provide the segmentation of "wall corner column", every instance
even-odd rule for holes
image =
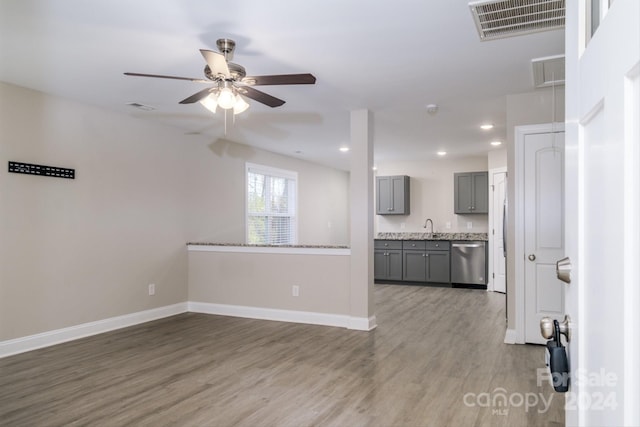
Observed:
[[[377,326],[374,311],[373,284],[373,194],[373,122],[372,113],[366,109],[351,111],[350,123],[351,129],[350,156],[350,235],[351,259],[349,312],[350,316],[350,329],[367,330],[373,329]]]

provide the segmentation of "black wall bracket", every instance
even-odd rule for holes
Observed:
[[[8,172],[32,175],[36,175],[71,179],[75,179],[75,169],[57,167],[17,162],[10,161],[8,163]]]

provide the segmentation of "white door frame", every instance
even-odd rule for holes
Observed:
[[[571,396],[580,398],[579,405],[566,405],[566,426],[621,425],[640,426],[640,341],[640,311],[639,263],[640,253],[640,122],[640,2],[636,0],[617,0],[612,2],[600,1],[600,25],[589,42],[591,12],[586,1],[568,1],[566,7],[566,179],[566,216],[572,219],[565,230],[566,252],[572,262],[571,283],[566,286],[567,294],[565,310],[571,317],[572,338],[567,347],[572,376],[567,401]],[[603,381],[573,381],[600,372],[614,379],[601,385]],[[608,405],[593,405],[595,394],[613,397]],[[598,202],[604,205],[601,217],[593,215],[594,207]],[[610,240],[605,242],[597,231],[601,223]],[[606,292],[616,294],[615,298],[598,300]],[[598,197],[597,192],[610,192],[610,198]],[[603,323],[612,331],[597,327]]]
[[[514,170],[515,200],[513,200],[515,216],[515,245],[514,249],[515,273],[514,295],[515,305],[515,343],[525,344],[525,284],[524,277],[525,273],[524,228],[525,224],[524,215],[524,168],[525,164],[524,151],[524,141],[526,135],[534,134],[558,132],[564,132],[564,123],[546,123],[543,124],[520,126],[515,127],[515,172]]]
[[[495,236],[491,229],[488,233],[489,241],[489,269],[488,273],[489,277],[489,286],[487,287],[487,291],[494,291],[494,254],[493,249],[495,246]],[[508,173],[506,165],[505,167],[494,168],[489,170],[489,182],[491,198],[492,198],[491,202],[489,205],[489,227],[493,224],[495,214],[496,215],[502,215],[502,212],[494,212],[493,207],[493,198],[494,192],[490,189],[492,189],[494,184],[493,178],[495,174],[504,172],[506,174]]]

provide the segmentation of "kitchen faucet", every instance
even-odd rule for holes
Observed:
[[[429,217],[425,222],[424,226],[422,227],[426,229],[427,228],[427,224],[430,223],[431,223],[431,234],[435,233],[434,232],[433,227],[433,222]]]

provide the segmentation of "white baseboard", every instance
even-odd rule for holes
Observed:
[[[193,312],[256,319],[289,322],[319,325],[341,327],[349,327],[351,317],[345,315],[289,310],[275,309],[258,307],[196,302],[188,302],[188,311]]]
[[[186,312],[188,306],[186,302],[115,317],[45,332],[37,334],[4,341],[0,341],[0,358],[58,344],[94,335],[174,315]]]
[[[509,344],[516,344],[517,340],[517,336],[516,331],[515,329],[507,329],[505,334],[504,343]]]
[[[362,318],[345,315],[277,309],[219,304],[195,302],[184,302],[176,304],[96,321],[5,341],[0,341],[0,358],[9,356],[70,341],[179,314],[186,312],[191,312],[258,319],[340,327],[356,330],[369,331],[376,327],[376,317]]]
[[[349,322],[348,329],[356,330],[369,331],[375,329],[377,326],[377,320],[375,315],[368,318],[349,317]]]

